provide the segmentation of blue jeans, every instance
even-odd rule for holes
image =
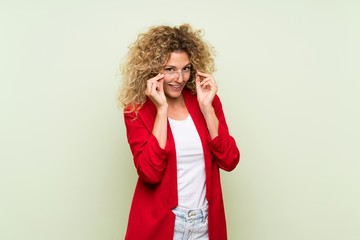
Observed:
[[[207,206],[199,209],[186,209],[181,207],[177,207],[172,210],[176,216],[174,231],[174,235],[173,240],[209,240],[208,233],[208,210]]]

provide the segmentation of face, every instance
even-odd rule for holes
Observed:
[[[174,99],[174,100],[182,96],[182,91],[190,77],[190,73],[191,65],[187,52],[172,52],[169,59],[164,68],[164,92],[167,98]]]

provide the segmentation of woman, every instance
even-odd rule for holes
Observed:
[[[126,61],[122,66],[123,83],[119,95],[119,101],[125,109],[124,114],[128,140],[134,159],[134,163],[139,176],[134,195],[125,239],[133,240],[207,239],[227,240],[225,217],[220,182],[219,168],[228,171],[233,170],[239,162],[240,154],[235,141],[229,134],[221,103],[217,95],[217,86],[211,74],[214,70],[213,50],[202,38],[202,32],[193,30],[190,25],[184,24],[179,27],[159,26],[150,28],[146,33],[140,34],[135,42],[130,46]]]

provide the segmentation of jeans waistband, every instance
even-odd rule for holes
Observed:
[[[207,206],[197,209],[188,209],[181,207],[178,206],[171,210],[175,213],[175,215],[178,217],[182,218],[186,221],[194,220],[198,220],[199,219],[203,221],[207,220],[208,214],[208,208]]]

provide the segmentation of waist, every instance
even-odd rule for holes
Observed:
[[[173,209],[172,210],[177,217],[182,218],[186,221],[195,220],[207,220],[208,214],[208,207],[206,204],[206,206],[196,209],[188,209],[181,207],[178,206]]]

